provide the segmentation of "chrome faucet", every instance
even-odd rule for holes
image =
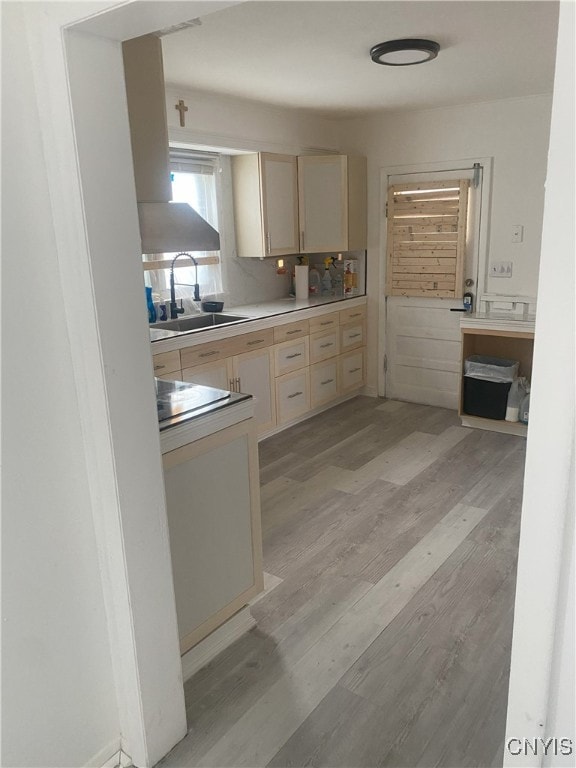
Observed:
[[[178,315],[184,313],[184,309],[181,302],[180,307],[177,305],[175,293],[174,268],[175,263],[179,257],[184,256],[190,258],[194,265],[195,269],[195,284],[193,285],[194,291],[194,301],[200,301],[200,291],[198,281],[198,266],[195,258],[185,251],[177,254],[171,262],[170,273],[170,319],[177,319]]]

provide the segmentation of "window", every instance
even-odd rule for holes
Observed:
[[[183,150],[170,150],[170,165],[173,202],[186,202],[218,231],[219,227],[216,184],[219,167],[218,156]],[[202,298],[212,297],[222,292],[222,281],[219,252],[195,252],[191,254],[198,261],[197,277]],[[176,296],[178,300],[183,299],[186,310],[191,311],[193,307],[185,305],[192,299],[193,293],[192,285],[196,282],[196,270],[190,260],[182,258],[178,260],[175,272]],[[167,298],[169,294],[169,268],[147,270],[146,283],[152,286],[153,292]],[[170,263],[175,254],[164,254],[161,259]]]
[[[461,298],[463,294],[463,280],[466,245],[467,207],[469,180],[462,179],[454,181],[424,182],[393,185],[389,187],[387,209],[388,224],[387,245],[388,264],[386,293],[390,296],[405,296]]]

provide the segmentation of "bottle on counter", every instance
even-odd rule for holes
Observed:
[[[348,297],[358,295],[357,270],[357,259],[347,259],[344,263],[344,295]]]
[[[156,309],[154,305],[152,294],[152,287],[146,286],[145,289],[145,294],[148,311],[148,319],[149,323],[155,323],[157,318]]]
[[[324,261],[325,267],[321,283],[321,294],[324,296],[329,296],[333,295],[332,278],[330,271],[330,267],[332,263],[332,257],[327,257]]]
[[[319,296],[321,291],[321,280],[320,275],[317,269],[313,265],[309,270],[309,296]]]

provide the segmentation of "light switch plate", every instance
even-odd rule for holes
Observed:
[[[513,225],[512,230],[511,243],[523,243],[523,225]]]
[[[495,262],[491,263],[490,268],[490,277],[508,278],[512,277],[512,262],[506,261],[502,261],[500,262]]]

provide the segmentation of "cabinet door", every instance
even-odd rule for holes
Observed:
[[[276,393],[277,415],[278,423],[283,424],[299,417],[306,413],[310,408],[309,383],[309,369],[305,368],[293,373],[287,374],[276,379]]]
[[[233,378],[239,379],[235,390],[250,394],[255,398],[255,419],[259,435],[274,427],[276,422],[275,400],[273,386],[273,376],[271,351],[267,348],[250,352],[235,356],[232,360]]]
[[[261,530],[259,498],[257,449],[252,431],[251,419],[165,454],[163,458],[167,513],[177,615],[181,652],[187,651],[244,606],[248,601],[262,590]]]
[[[348,250],[347,174],[347,157],[343,155],[327,155],[325,156],[303,156],[298,158],[298,176],[300,239],[300,253]]]
[[[266,256],[275,256],[297,253],[299,244],[298,239],[297,159],[295,156],[261,153],[260,159],[263,230]]]
[[[343,393],[359,388],[365,383],[365,366],[364,349],[360,349],[340,356],[339,360],[340,370],[340,388]]]
[[[314,364],[310,368],[310,378],[311,404],[313,408],[331,401],[335,399],[339,394],[338,381],[338,362],[335,358],[328,361]]]
[[[232,375],[232,367],[230,361],[226,359],[182,370],[182,381],[218,388],[225,390],[233,390]]]

